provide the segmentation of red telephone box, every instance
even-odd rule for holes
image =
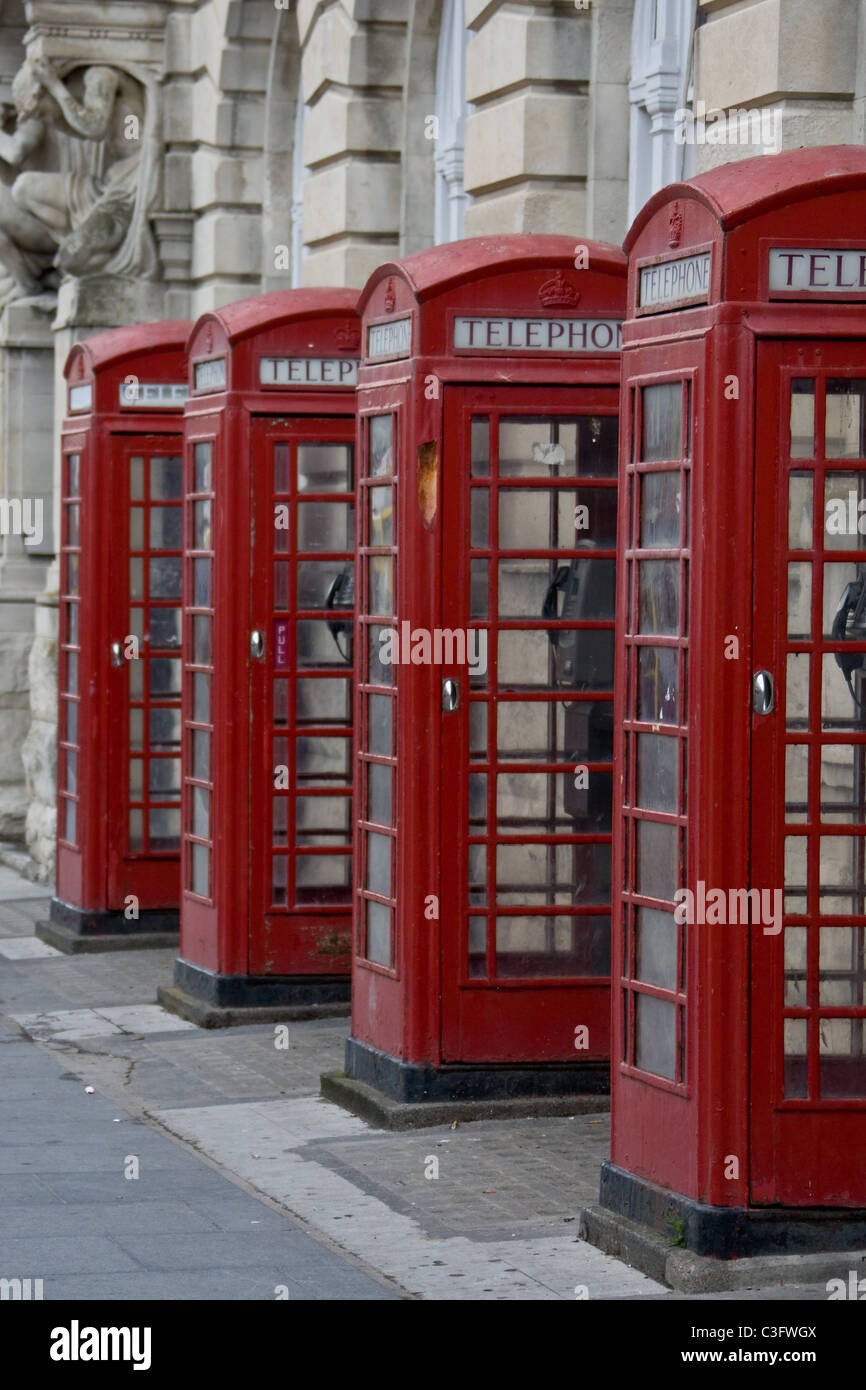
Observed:
[[[67,415],[62,427],[62,468],[56,896],[38,934],[66,951],[118,945],[172,944],[177,938],[179,892],[182,488],[182,407],[187,392],[185,346],[190,324],[172,321],[107,331],[73,347],[65,366],[68,394]]]
[[[190,394],[186,411],[185,739],[181,944],[174,989],[162,992],[165,1003],[212,1027],[230,1021],[229,1008],[340,1005],[348,999],[351,895],[352,688],[354,599],[354,393],[360,332],[355,310],[357,290],[326,289],[280,292],[249,299],[201,317],[189,339]]]
[[[504,236],[440,246],[377,269],[361,296],[363,364],[359,376],[357,781],[352,1035],[347,1044],[347,1081],[325,1078],[325,1093],[357,1106],[356,1081],[402,1101],[605,1091],[608,1066],[612,685],[619,354],[626,263],[618,248],[556,236]]]
[[[673,1217],[692,1251],[725,1257],[771,1252],[850,1249],[866,1244],[866,777],[866,236],[866,150],[847,146],[805,149],[731,164],[657,194],[629,232],[629,313],[624,346],[615,746],[613,1142],[587,1233],[611,1248],[612,1212],[663,1230]]]

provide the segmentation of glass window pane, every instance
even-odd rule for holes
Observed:
[[[814,379],[791,379],[790,427],[790,458],[812,458],[814,454],[815,392]]]
[[[149,559],[149,581],[151,598],[180,599],[182,594],[182,561],[180,557],[160,557]]]
[[[274,443],[274,493],[279,494],[288,494],[290,489],[289,454],[289,445],[285,443]]]
[[[209,838],[210,820],[210,793],[208,789],[194,785],[190,788],[191,796],[192,817],[191,832],[202,838]]]
[[[144,508],[136,506],[130,508],[130,550],[144,550]]]
[[[149,827],[148,846],[151,850],[167,852],[179,850],[180,846],[180,809],[152,807],[149,812]]]
[[[530,978],[553,977],[591,978],[609,975],[610,919],[606,916],[515,916],[496,918],[496,974],[504,978],[526,977]]]
[[[166,751],[179,746],[181,735],[181,711],[177,708],[152,707],[149,711],[149,744],[152,751]],[[143,711],[136,711],[140,715]]]
[[[386,966],[391,965],[392,909],[382,904],[367,900],[365,904],[366,930],[366,960]]]
[[[210,723],[210,676],[202,673],[194,673],[192,677],[193,685],[193,721],[200,723]]]
[[[678,830],[676,826],[648,821],[635,821],[636,849],[636,890],[641,895],[662,900],[673,902],[675,890],[680,886],[678,843]]]
[[[366,766],[367,778],[367,803],[366,818],[370,821],[386,826],[392,825],[392,771],[390,766],[369,762]]]
[[[151,500],[166,501],[181,499],[183,495],[182,476],[182,459],[178,456],[171,457],[153,457],[150,462],[150,492]]]
[[[808,768],[809,750],[807,745],[787,745],[786,750],[786,772],[785,783],[786,819],[789,823],[806,821],[808,806]]]
[[[180,648],[182,639],[182,609],[173,607],[150,607],[150,639],[151,649]],[[203,620],[196,618],[195,623]]]
[[[193,560],[193,607],[207,608],[211,606],[211,560],[204,558]]]
[[[375,486],[367,489],[367,494],[369,513],[369,531],[368,544],[373,547],[391,546],[394,542],[394,513],[393,500],[394,490],[389,486]]]
[[[681,505],[682,495],[681,474],[677,471],[660,473],[647,473],[641,475],[640,547],[645,548],[679,548],[681,544]]]
[[[637,649],[638,670],[637,675],[637,717],[640,721],[672,725],[680,723],[678,691],[678,649],[674,647],[656,647],[642,646]]]
[[[295,768],[297,783],[308,785],[333,783],[346,784],[351,776],[351,740],[347,738],[323,737],[298,737],[295,744]]]
[[[830,473],[825,474],[824,547],[828,550],[860,550],[866,548],[866,469],[862,472]]]
[[[474,549],[486,549],[489,545],[489,489],[485,487],[476,487],[471,490],[470,497],[470,508],[471,512],[470,527],[470,546]]]
[[[194,730],[192,736],[192,777],[205,781],[209,780],[210,772],[210,733],[200,730]]]
[[[179,695],[181,691],[181,662],[179,658],[152,658],[149,663],[150,685],[151,694],[155,696],[162,696]],[[132,663],[133,670],[140,663]]]
[[[299,492],[348,492],[353,488],[352,465],[352,446],[344,443],[299,443],[297,450],[297,483]]]
[[[643,560],[639,565],[639,618],[638,631],[642,634],[677,635],[679,631],[679,606],[680,566],[678,561]]]
[[[346,679],[313,678],[307,677],[296,681],[296,719],[299,724],[331,724],[346,725],[351,722],[351,693],[349,683]]]
[[[652,734],[636,734],[637,804],[643,808],[676,814],[678,809],[677,799],[678,739]]]
[[[824,822],[858,824],[866,823],[866,744],[826,744],[821,749],[821,817]]]
[[[154,757],[149,760],[149,791],[151,798],[158,800],[178,800],[180,796],[181,776],[180,761],[176,758],[160,758]]]
[[[212,488],[212,443],[208,441],[195,444],[194,449],[194,491],[198,493],[209,492]],[[208,545],[195,548],[210,548]]]
[[[367,561],[368,569],[367,612],[372,615],[381,616],[391,615],[393,608],[393,561],[391,556],[369,556]]]
[[[367,831],[366,838],[367,845],[366,866],[366,889],[384,897],[391,897],[391,871],[392,841],[390,837]]]
[[[813,537],[813,479],[811,473],[791,473],[789,480],[789,548],[794,549],[811,549]]]
[[[474,477],[489,476],[490,467],[489,432],[489,417],[473,417],[471,423],[471,475]]]
[[[392,743],[393,699],[389,696],[371,694],[367,696],[368,719],[367,734],[367,749],[372,754],[391,757],[393,750]]]
[[[820,910],[823,915],[848,914],[863,914],[866,908],[866,840],[862,836],[822,836],[820,840]]]
[[[866,710],[863,705],[864,695],[862,680],[863,669],[859,663],[866,658],[866,651],[859,653],[844,651],[837,653],[823,655],[822,662],[822,727],[827,730],[866,732]],[[808,657],[801,657],[800,661],[803,668],[800,678],[801,689],[805,684],[808,673]],[[793,657],[788,655],[789,679]],[[807,727],[805,719],[800,726]]]
[[[351,820],[351,797],[298,796],[295,801],[295,836],[297,846],[350,846],[352,833]],[[275,806],[281,799],[283,806],[287,805],[287,798],[274,798]]]
[[[810,562],[798,561],[788,564],[788,637],[795,640],[809,640],[811,633],[812,567]]]
[[[141,455],[129,458],[129,480],[130,484],[129,495],[131,500],[144,500],[144,461]]]
[[[369,461],[368,474],[373,477],[394,474],[393,443],[393,416],[388,414],[372,417],[369,422]]]
[[[827,458],[864,458],[864,403],[866,399],[866,380],[828,379],[826,385],[825,449]]]
[[[641,460],[647,462],[680,459],[682,452],[682,382],[674,382],[644,387],[642,391],[643,421]]]
[[[297,562],[297,602],[300,609],[324,609],[328,595],[335,583],[344,572],[352,572],[352,565],[339,560],[302,560]],[[347,594],[349,589],[348,579],[345,583]]]
[[[210,550],[212,546],[212,533],[211,526],[212,504],[211,499],[207,499],[193,503],[193,550]]]
[[[639,994],[635,996],[635,1065],[643,1071],[673,1080],[676,1074],[676,1024],[675,1005],[671,1002],[647,995]]]
[[[191,861],[191,889],[193,893],[206,898],[209,894],[209,866],[210,852],[207,847],[193,843],[190,847]]]
[[[809,719],[809,679],[810,659],[808,654],[800,653],[788,653],[786,665],[786,691],[785,695],[786,727],[790,729],[808,729]]]
[[[354,509],[351,503],[323,501],[303,501],[298,504],[297,512],[298,524],[298,550],[304,552],[327,551],[345,552],[354,550]]]
[[[677,989],[677,926],[673,914],[651,908],[638,906],[635,910],[635,979],[672,991]]]
[[[299,668],[337,665],[345,668],[345,659],[342,648],[338,643],[327,621],[301,620],[296,624],[296,663]]]

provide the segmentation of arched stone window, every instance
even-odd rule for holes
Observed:
[[[465,95],[465,51],[468,35],[465,25],[464,0],[443,0],[436,69],[435,111],[438,133],[434,146],[434,243],[439,244],[463,237],[465,208],[470,200],[464,189],[464,159],[466,104]]]
[[[635,0],[632,39],[630,96],[629,223],[654,192],[674,180],[690,176],[693,171],[693,148],[689,145],[677,144],[674,138],[675,111],[691,101],[691,75],[687,73],[696,7],[695,0]]]

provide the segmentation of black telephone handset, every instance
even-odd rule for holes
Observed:
[[[608,567],[587,556],[557,567],[542,604],[542,619],[579,621],[613,616],[613,577]],[[584,628],[580,629],[548,629],[548,637],[554,650],[555,685],[573,690],[606,690],[613,685],[612,653],[609,631]],[[565,755],[567,760],[608,761],[612,756],[613,734],[612,703],[608,700],[573,701],[563,706]],[[562,793],[564,809],[585,832],[609,829],[610,801],[607,779],[594,775],[585,788],[575,785],[575,775],[571,772],[563,775]],[[561,613],[559,607],[559,592],[563,593]]]
[[[842,595],[833,620],[831,631],[832,639],[839,641],[866,641],[866,571],[862,571],[855,580],[848,583]],[[853,672],[866,668],[866,652],[835,652],[836,662],[842,672],[852,697],[859,707],[861,702],[856,695],[852,681]]]
[[[353,614],[355,603],[354,564],[349,563],[336,575],[330,586],[325,599],[325,608],[330,611],[346,611]],[[354,621],[353,615],[350,619],[340,619],[328,620],[327,626],[343,659],[350,664],[353,658],[353,643]]]

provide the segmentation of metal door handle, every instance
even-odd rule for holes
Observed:
[[[261,630],[255,629],[250,633],[250,653],[251,657],[258,660],[262,659],[264,655],[265,643],[264,635]]]
[[[460,696],[459,683],[455,680],[449,678],[442,681],[442,702],[441,707],[444,712],[452,712],[458,709],[460,704]]]
[[[775,699],[774,678],[768,670],[760,670],[753,675],[752,690],[752,706],[755,713],[761,715],[767,715],[773,712],[775,705]]]
[[[115,641],[110,644],[110,663],[112,667],[122,667],[124,663],[123,646],[121,642]]]

